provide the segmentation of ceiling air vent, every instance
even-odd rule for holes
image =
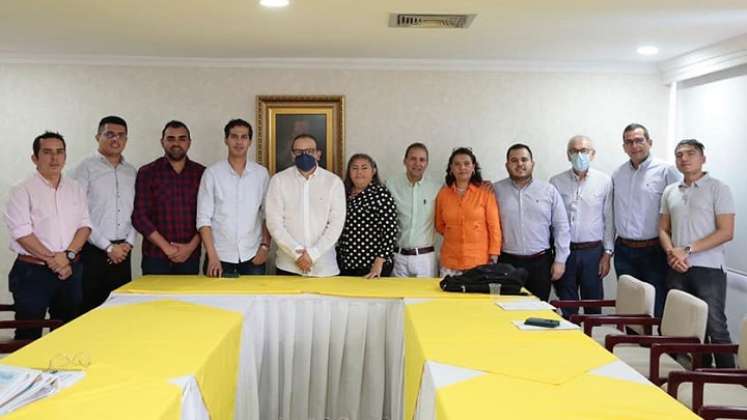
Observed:
[[[459,28],[463,29],[469,27],[476,15],[474,14],[422,14],[392,13],[390,16],[389,26],[403,28]]]

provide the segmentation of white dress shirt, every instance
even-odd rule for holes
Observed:
[[[130,222],[134,204],[135,184],[137,170],[122,157],[120,164],[114,166],[98,151],[91,156],[82,161],[75,169],[72,175],[86,193],[91,220],[93,227],[88,241],[99,249],[106,250],[113,240],[124,240],[131,245],[135,244],[137,233]]]
[[[555,253],[555,262],[564,264],[570,253],[569,245],[570,239],[569,233],[568,220],[562,198],[554,186],[546,182],[534,179],[521,189],[508,177],[498,182],[494,183],[495,194],[499,204],[502,233],[503,238],[502,251],[513,255],[532,255],[543,251],[551,247],[550,241],[551,235],[554,239]]]
[[[300,255],[299,250],[306,249],[313,262],[311,271],[305,275],[315,276],[333,276],[339,274],[334,245],[340,236],[344,225],[346,210],[346,200],[344,187],[340,178],[334,174],[319,167],[314,172],[307,180],[295,167],[290,167],[274,175],[271,179],[266,198],[266,213],[267,227],[278,246],[278,252],[276,256],[276,266],[285,271],[302,274],[295,262]]]
[[[604,249],[610,251],[614,249],[613,191],[611,178],[606,174],[590,167],[584,179],[580,179],[578,175],[571,169],[556,175],[550,179],[550,183],[554,185],[563,198],[570,225],[571,241],[573,243],[602,241]]]
[[[612,175],[614,190],[614,214],[616,234],[622,238],[634,240],[645,240],[658,238],[658,224],[660,203],[663,192],[667,185],[681,180],[681,174],[670,164],[650,156],[635,169],[629,160],[619,167]]]
[[[211,227],[215,248],[220,261],[234,264],[251,260],[256,254],[262,241],[263,209],[264,200],[269,182],[269,176],[266,168],[251,161],[247,161],[243,173],[237,174],[226,159],[210,166],[204,171],[199,188],[197,202],[196,225],[197,229],[206,226]]]

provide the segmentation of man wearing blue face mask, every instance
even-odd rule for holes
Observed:
[[[316,138],[309,134],[301,134],[292,139],[291,152],[295,166],[286,169],[274,175],[270,181],[265,201],[267,227],[278,246],[278,250],[275,261],[278,275],[331,276],[339,274],[334,246],[342,231],[345,219],[346,207],[345,189],[341,179],[336,175],[318,166],[321,155]]]
[[[554,185],[562,196],[569,221],[571,237],[570,248],[571,252],[566,262],[566,269],[561,279],[554,283],[556,293],[561,300],[579,300],[579,290],[581,299],[603,299],[603,278],[609,273],[611,256],[614,248],[614,228],[612,195],[613,191],[611,178],[606,174],[591,168],[590,163],[596,154],[591,141],[587,136],[576,135],[569,140],[567,148],[567,156],[573,168],[551,177],[550,183]],[[584,313],[600,313],[599,308],[585,308]],[[563,309],[564,316],[577,313],[577,309]]]

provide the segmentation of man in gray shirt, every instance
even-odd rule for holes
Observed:
[[[614,226],[612,207],[612,182],[609,175],[589,167],[596,154],[591,140],[585,136],[578,135],[571,138],[567,146],[567,156],[573,167],[551,178],[550,183],[557,188],[563,199],[568,216],[570,228],[570,255],[566,263],[566,269],[561,279],[553,284],[559,298],[565,300],[579,300],[579,287],[582,299],[602,299],[604,295],[603,286],[603,278],[609,273],[611,256],[613,252]],[[600,308],[584,307],[584,313],[600,313]],[[564,308],[563,313],[567,316],[578,312],[576,308]]]
[[[646,128],[639,124],[634,123],[627,125],[623,131],[623,148],[630,159],[618,168],[612,175],[614,191],[614,214],[616,235],[614,264],[617,277],[627,274],[653,285],[656,289],[655,306],[655,315],[659,318],[662,314],[667,291],[665,280],[667,269],[666,255],[658,240],[658,211],[662,194],[666,186],[681,179],[680,175],[672,165],[652,157],[649,151],[653,143]]]
[[[513,144],[507,151],[505,166],[510,176],[494,184],[495,195],[500,207],[500,216],[503,236],[502,251],[499,257],[500,262],[527,269],[529,273],[526,288],[534,295],[545,301],[549,298],[551,283],[560,279],[564,273],[566,260],[569,254],[569,244],[570,240],[568,219],[560,193],[549,183],[531,178],[534,162],[531,150],[526,144]],[[554,249],[550,239],[554,237]]]
[[[119,116],[107,116],[99,122],[96,138],[98,149],[93,155],[82,161],[74,171],[73,176],[86,193],[91,220],[93,226],[91,234],[81,253],[81,260],[84,267],[82,279],[83,298],[82,311],[87,311],[101,305],[108,297],[111,291],[131,281],[131,252],[137,233],[130,222],[133,209],[135,189],[136,169],[124,159],[123,153],[127,143],[127,123]]]
[[[669,266],[667,281],[669,288],[685,291],[705,301],[708,305],[706,336],[711,343],[726,344],[731,343],[725,313],[726,277],[725,268],[725,243],[733,239],[735,218],[735,208],[732,195],[728,186],[703,171],[705,160],[703,144],[693,139],[681,140],[675,149],[677,169],[684,174],[684,181],[671,184],[665,190],[661,201],[659,231],[659,238],[666,253]],[[733,354],[718,352],[715,356],[717,368],[730,368],[735,366]],[[707,354],[704,367],[710,366],[711,356]]]

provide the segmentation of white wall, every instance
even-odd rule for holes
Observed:
[[[122,115],[130,125],[127,157],[136,167],[161,155],[158,139],[164,122],[178,118],[191,126],[193,141],[190,157],[209,164],[223,157],[222,127],[229,118],[243,117],[254,123],[256,95],[293,94],[341,94],[346,96],[346,153],[368,152],[378,161],[383,177],[400,171],[403,148],[413,140],[425,141],[431,149],[431,174],[441,178],[451,149],[459,145],[472,146],[482,166],[484,178],[497,179],[505,177],[503,166],[506,147],[518,139],[534,147],[537,176],[544,179],[568,167],[564,153],[567,138],[581,132],[596,140],[598,168],[609,171],[626,159],[621,147],[621,129],[632,120],[648,125],[655,140],[655,154],[669,157],[672,152],[662,150],[666,133],[668,92],[655,75],[455,71],[272,69],[17,64],[0,64],[0,139],[5,147],[0,157],[0,199],[4,206],[9,188],[35,169],[30,160],[32,138],[47,129],[60,131],[68,140],[68,169],[95,150],[94,137],[97,121],[106,114]],[[0,256],[0,293],[7,293],[6,276],[14,257],[4,244]],[[8,242],[4,223],[0,229],[0,245]],[[139,274],[139,248],[133,263],[134,272]],[[7,294],[0,299],[9,302]]]

